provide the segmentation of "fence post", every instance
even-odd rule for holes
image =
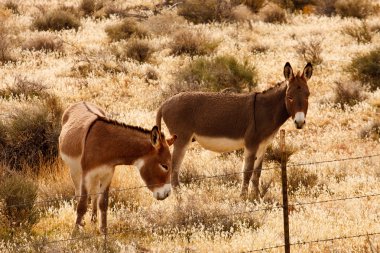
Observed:
[[[283,211],[284,231],[285,253],[290,253],[290,248],[289,229],[289,224],[288,207],[288,203],[287,182],[287,170],[286,166],[287,160],[285,146],[285,130],[282,129],[280,132],[280,139],[281,161],[281,166],[282,184],[283,206]]]

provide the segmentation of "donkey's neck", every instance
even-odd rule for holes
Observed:
[[[257,95],[256,107],[255,109],[257,113],[256,124],[257,130],[260,134],[260,132],[264,132],[268,134],[272,134],[279,129],[280,126],[284,124],[286,120],[290,117],[288,112],[286,108],[285,101],[286,91],[287,87],[285,83],[281,83],[278,87],[266,92]]]

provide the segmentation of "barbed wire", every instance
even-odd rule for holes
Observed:
[[[376,157],[380,157],[380,154],[371,154],[373,155],[350,157],[346,158],[318,161],[302,163],[291,163],[287,164],[287,167],[310,166],[311,165],[331,163],[344,161],[366,159]],[[33,203],[33,201],[25,202],[17,204],[6,206],[9,208],[13,208],[22,206],[33,205],[40,205],[48,203],[61,202],[68,201],[68,200],[82,197],[82,195],[75,196],[75,195],[65,197],[52,199],[48,199],[37,201]],[[231,173],[221,174],[206,176],[200,176],[192,178],[191,181],[198,181],[231,176],[236,175],[244,174],[246,172],[242,171],[243,172],[235,172]],[[158,186],[158,184],[152,184],[150,185],[144,185],[133,187],[123,188],[119,188],[111,189],[109,193],[118,192],[123,192],[147,188],[154,186]],[[270,167],[264,168],[263,167],[262,171],[266,171],[280,168],[277,166]],[[89,197],[104,194],[100,192],[99,193],[95,193],[83,195]],[[12,197],[18,197],[16,196],[9,196]]]
[[[97,238],[103,236],[107,236],[121,234],[128,232],[146,232],[146,229],[171,228],[167,223],[166,225],[162,225],[154,227],[146,228],[142,229],[140,228],[116,229],[115,231],[109,232],[105,234],[100,234],[89,236],[76,237],[56,240],[49,241],[45,241],[34,245],[38,246],[45,246],[51,244],[73,241],[90,240],[88,239]],[[264,211],[271,211],[277,209],[282,209],[284,205],[278,205],[276,206],[259,208],[252,210],[230,213],[220,214],[205,218],[202,220],[214,220],[218,218],[249,214]],[[362,195],[350,197],[323,200],[312,202],[307,202],[291,204],[290,206],[299,206],[317,204],[332,202],[349,200],[356,199],[373,197],[380,196],[380,193],[373,193],[375,194]],[[257,249],[259,250],[247,251],[250,252],[260,251],[272,249],[285,246],[280,244],[279,246],[275,246],[267,248]],[[25,244],[24,247],[28,247]],[[290,245],[295,245],[294,243]]]
[[[295,246],[311,244],[316,243],[326,242],[339,240],[343,240],[356,238],[365,237],[369,236],[380,235],[380,232],[373,232],[371,233],[362,234],[354,235],[348,235],[335,237],[331,238],[319,239],[307,241],[302,241],[298,242],[290,243],[291,246]],[[281,244],[283,245],[278,245],[274,246],[246,251],[244,253],[254,252],[258,252],[268,250],[285,247],[285,244]]]

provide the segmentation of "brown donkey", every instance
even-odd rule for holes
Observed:
[[[174,148],[172,160],[172,186],[179,186],[179,170],[187,148],[192,140],[200,143],[204,148],[218,152],[226,152],[238,149],[244,148],[244,174],[241,192],[242,196],[247,196],[249,183],[252,176],[253,198],[259,198],[259,180],[261,172],[263,157],[267,147],[281,126],[291,116],[297,129],[301,129],[305,123],[305,118],[307,113],[309,92],[307,82],[312,75],[312,65],[308,63],[301,74],[294,75],[291,65],[287,62],[284,67],[284,75],[286,80],[275,87],[261,93],[239,94],[189,92],[177,94],[164,102],[157,112],[156,125],[161,128],[162,117],[171,134],[178,136]]]
[[[97,216],[97,206],[100,210],[100,231],[106,234],[107,228],[108,193],[114,170],[116,165],[135,165],[139,170],[142,178],[152,192],[154,197],[159,200],[165,199],[171,192],[170,176],[171,172],[171,155],[168,147],[174,142],[176,137],[166,140],[164,136],[155,125],[151,131],[137,127],[126,125],[106,118],[103,110],[92,104],[84,102],[80,102],[71,106],[64,112],[62,120],[62,129],[59,139],[59,148],[61,157],[70,168],[71,175],[75,188],[76,196],[80,196],[77,209],[76,229],[79,225],[83,226],[82,220],[87,208],[88,196],[92,199],[93,212],[91,220],[95,223]]]

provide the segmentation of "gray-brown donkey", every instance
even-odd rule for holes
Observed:
[[[243,197],[247,196],[249,183],[252,176],[253,192],[253,198],[259,198],[259,180],[261,172],[263,157],[267,147],[281,126],[291,116],[297,129],[304,127],[308,106],[309,91],[307,82],[312,75],[313,69],[309,62],[301,73],[294,75],[291,65],[287,62],[284,67],[284,75],[286,80],[275,87],[261,93],[238,94],[193,92],[180,93],[170,98],[162,104],[157,113],[156,123],[160,130],[162,117],[171,134],[178,136],[174,146],[172,161],[172,177],[171,181],[173,186],[179,186],[179,170],[189,143],[195,140],[204,148],[218,152],[226,152],[244,148],[244,175],[241,193]]]

